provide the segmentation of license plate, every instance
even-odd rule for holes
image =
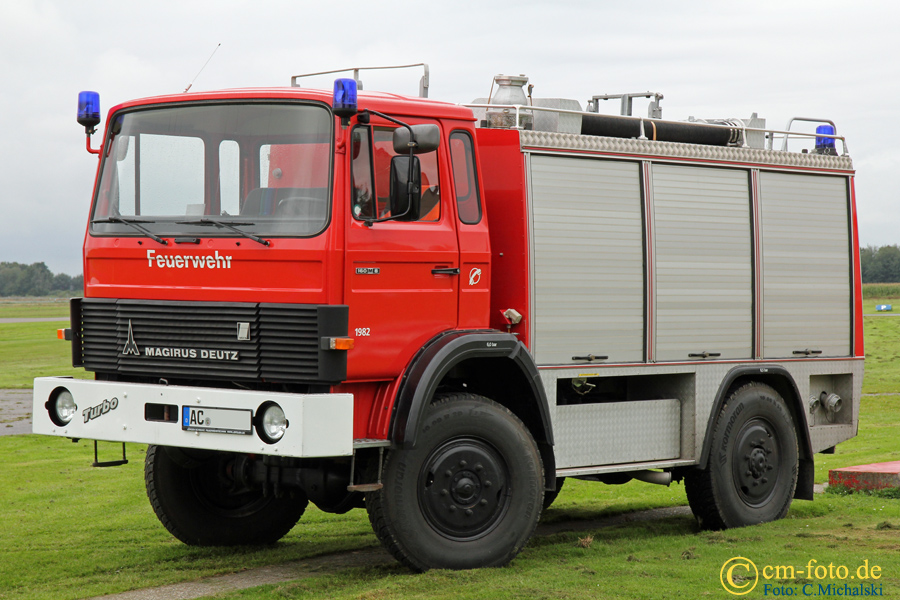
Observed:
[[[182,429],[185,431],[245,435],[252,435],[252,411],[244,409],[237,409],[190,406],[182,406]]]

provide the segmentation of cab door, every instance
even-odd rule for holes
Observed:
[[[390,160],[394,155],[392,144],[393,127],[356,125],[352,130],[349,151],[352,177],[350,211],[347,215],[345,293],[345,301],[349,306],[349,333],[355,340],[355,346],[349,355],[348,380],[390,379],[399,375],[412,357],[427,341],[439,333],[457,327],[459,283],[459,249],[453,214],[447,207],[449,185],[444,185],[447,169],[441,164],[442,150],[419,155],[422,172],[422,202],[419,221],[389,221],[367,225],[366,219],[389,217]]]

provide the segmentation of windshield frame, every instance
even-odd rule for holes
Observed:
[[[261,219],[255,215],[148,215],[118,215],[135,221],[160,237],[240,238],[246,236],[231,230],[215,227],[202,223],[202,219],[234,219],[243,232],[267,238],[311,238],[319,236],[329,228],[333,218],[335,151],[335,119],[330,105],[321,101],[306,99],[276,98],[231,98],[227,99],[194,100],[187,102],[164,102],[125,107],[110,114],[105,133],[91,206],[88,228],[91,237],[148,237],[142,233],[124,223],[109,222],[111,214],[98,214],[103,187],[105,171],[116,166],[113,125],[119,118],[141,112],[170,110],[174,108],[187,108],[221,106],[259,106],[264,105],[291,106],[309,106],[325,110],[328,116],[328,153],[325,192],[325,215],[318,230],[312,232],[284,231],[272,226],[280,222],[269,217]],[[220,175],[220,163],[215,164],[216,173],[208,173],[209,164],[204,160],[203,179],[217,179]],[[255,148],[256,153],[266,145],[264,141]],[[260,221],[251,226],[247,226],[247,221]],[[205,144],[207,139],[197,137]]]

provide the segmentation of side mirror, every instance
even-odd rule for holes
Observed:
[[[415,156],[394,156],[391,161],[390,196],[390,204],[391,220],[404,221],[415,221],[419,219],[421,196],[421,170],[419,159]],[[412,179],[409,178],[412,172]]]
[[[438,126],[434,124],[423,124],[419,125],[412,125],[411,128],[415,136],[416,146],[413,151],[414,154],[420,154],[432,152],[438,148],[440,141],[440,131]],[[400,127],[394,130],[393,137],[393,148],[395,153],[400,154],[409,154],[410,150],[410,131],[405,127]]]

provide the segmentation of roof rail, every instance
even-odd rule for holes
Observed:
[[[587,102],[587,112],[599,113],[599,100],[621,99],[620,115],[625,116],[632,116],[634,98],[653,98],[648,108],[648,118],[662,119],[662,110],[659,104],[664,97],[662,93],[646,91],[648,92],[595,95]]]
[[[807,137],[815,137],[836,139],[840,139],[842,143],[843,155],[847,157],[848,153],[846,142],[844,138],[837,135],[837,128],[833,120],[827,119],[808,117],[793,117],[788,122],[783,132],[774,132],[783,134],[781,151],[788,151],[788,142],[791,135]],[[791,126],[796,121],[827,124],[832,127],[833,135],[829,135],[821,133],[811,134],[793,131],[791,131]],[[772,144],[773,138],[770,138],[769,149],[772,149]]]
[[[363,84],[359,77],[359,72],[363,70],[374,70],[395,69],[419,67],[424,67],[424,74],[420,80],[419,89],[419,97],[428,98],[429,80],[429,68],[427,63],[416,63],[414,64],[389,66],[359,67],[348,68],[319,72],[296,75],[291,77],[291,87],[301,87],[297,82],[299,78],[353,71],[353,79],[357,81],[358,89],[363,90]]]
[[[827,138],[840,141],[842,145],[842,156],[850,156],[844,136],[838,135],[835,126],[835,134],[801,132],[789,130],[793,121],[806,121],[827,123],[834,126],[831,120],[796,117],[788,123],[788,130],[784,131],[774,129],[750,127],[741,119],[736,119],[727,123],[706,123],[664,120],[644,117],[624,117],[637,122],[639,133],[635,139],[648,139],[646,131],[658,124],[689,125],[695,127],[724,130],[741,131],[736,144],[727,144],[748,147],[748,132],[758,132],[766,138],[766,149],[773,150],[774,139],[778,134],[784,138],[781,150],[787,152],[787,137],[791,136],[808,139]],[[510,115],[513,125],[509,128],[521,130],[529,128],[526,117],[539,112],[547,112],[592,117],[596,114],[592,111],[578,111],[527,105],[511,105],[472,103],[467,103],[462,105],[474,109],[498,110]],[[623,117],[612,117],[617,119]]]

